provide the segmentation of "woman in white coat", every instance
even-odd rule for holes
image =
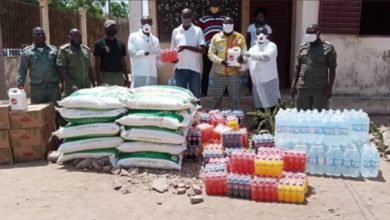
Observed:
[[[249,63],[249,68],[250,74],[253,84],[253,89],[252,89],[254,100],[255,107],[258,109],[267,109],[265,108],[273,109],[279,103],[280,99],[279,83],[276,58],[277,60],[277,46],[272,42],[268,40],[268,36],[267,29],[263,27],[259,27],[256,32],[256,44],[251,47],[248,52],[244,54],[246,59]]]
[[[131,64],[131,68],[132,80],[131,87],[134,88],[142,86],[151,85],[156,85],[158,78],[157,69],[160,65],[160,56],[159,58],[160,45],[159,41],[151,32],[153,22],[151,18],[146,16],[141,19],[142,28],[138,31],[130,34],[128,42],[128,51],[130,56]]]

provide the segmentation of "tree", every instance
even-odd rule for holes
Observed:
[[[70,11],[76,14],[81,6],[87,11],[87,15],[94,17],[104,17],[104,12],[103,8],[105,7],[106,0],[49,0],[49,6],[58,9]],[[127,0],[113,0],[110,5],[111,11],[111,15],[114,17],[128,17],[128,5],[124,2]],[[38,4],[39,0],[21,0],[28,3]]]

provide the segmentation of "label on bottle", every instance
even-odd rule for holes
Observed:
[[[351,167],[352,165],[352,161],[351,160],[348,160],[344,161],[344,166],[347,167]]]

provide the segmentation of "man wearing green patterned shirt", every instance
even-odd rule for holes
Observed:
[[[69,96],[73,92],[83,88],[90,88],[91,86],[95,86],[96,79],[91,67],[90,59],[90,55],[89,48],[81,44],[82,38],[81,34],[79,30],[74,28],[69,31],[69,35],[70,42],[60,47],[56,63],[59,69],[61,75],[65,83],[65,96]]]
[[[56,67],[57,49],[53,46],[46,43],[46,36],[42,27],[35,27],[33,30],[33,37],[34,43],[30,46],[24,48],[21,55],[21,59],[16,79],[18,88],[24,89],[26,78],[28,70],[31,81],[31,91],[30,98],[32,104],[47,103],[54,103],[60,99],[60,91],[59,84],[61,79]]]

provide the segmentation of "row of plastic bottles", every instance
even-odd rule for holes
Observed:
[[[339,145],[331,145],[326,152],[322,145],[316,145],[312,146],[308,152],[307,172],[311,174],[335,176],[359,177],[361,172],[362,176],[367,178],[372,177],[377,177],[379,170],[379,153],[375,145],[371,144],[365,144],[362,148],[360,153],[354,144],[349,144],[346,150],[343,152]]]
[[[251,175],[255,173],[254,161],[256,156],[255,152],[251,150],[247,150],[239,149],[238,150],[234,150],[231,154],[230,159],[231,172],[236,173],[245,174],[249,174]]]
[[[227,173],[225,172],[207,172],[209,173],[205,173],[204,177],[206,192],[209,195],[226,195],[228,187],[227,186]]]
[[[285,171],[298,172],[304,172],[306,171],[307,155],[305,151],[291,150],[287,151],[284,151],[283,154],[284,166],[283,170]]]
[[[222,140],[222,135],[224,134],[232,131],[231,127],[221,124],[220,124],[216,126],[213,131],[213,137],[214,141],[219,142],[223,141]]]
[[[303,180],[295,178],[282,178],[279,180],[278,187],[278,201],[282,202],[291,203],[303,203],[305,198],[305,184]]]
[[[208,162],[210,158],[220,158],[224,157],[224,150],[221,144],[208,144],[204,146],[202,154],[204,162]]]
[[[227,172],[227,168],[226,163],[209,163],[205,165],[204,171],[205,173],[216,172]]]
[[[270,134],[260,134],[256,135],[253,135],[252,138],[252,145],[254,149],[256,149],[262,147],[275,147],[274,137]]]
[[[227,195],[232,197],[247,198],[251,198],[251,192],[252,178],[250,175],[230,174],[227,177]]]
[[[229,116],[236,116],[238,119],[239,125],[242,127],[245,120],[245,115],[244,111],[240,110],[222,110],[221,112],[224,117],[227,118]]]
[[[223,133],[222,136],[222,144],[224,148],[242,148],[243,143],[242,142],[242,136],[241,131],[228,131],[230,132]]]
[[[255,201],[268,201],[270,202],[275,201],[291,203],[303,203],[308,189],[307,176],[303,173],[294,173],[284,172],[281,179],[264,177],[253,177],[249,175],[233,174],[228,174],[225,172],[210,172],[204,174],[206,193],[209,195],[225,195],[233,197],[245,198],[249,198]]]
[[[202,123],[198,125],[197,124],[197,128],[201,129],[200,130],[202,143],[203,145],[209,143],[211,143],[213,138],[213,133],[214,127],[211,125],[207,123]]]
[[[278,177],[282,174],[284,165],[284,161],[282,155],[282,151],[276,148],[261,147],[257,149],[257,153],[255,161],[255,174],[259,176],[274,177]]]
[[[251,187],[251,196],[252,200],[257,201],[278,201],[278,182],[276,178],[275,178],[254,177]]]
[[[175,49],[162,49],[160,53],[161,61],[165,63],[169,63],[175,61],[177,61],[179,58],[178,51]]]
[[[336,144],[345,145],[351,142],[361,142],[365,143],[369,141],[369,118],[367,114],[361,110],[358,111],[354,110],[335,110],[337,111],[331,110],[318,112],[317,110],[301,111],[297,111],[297,109],[281,109],[275,117],[275,124],[276,128],[275,135],[275,142],[279,145],[296,141],[306,143],[325,142],[331,144]]]

